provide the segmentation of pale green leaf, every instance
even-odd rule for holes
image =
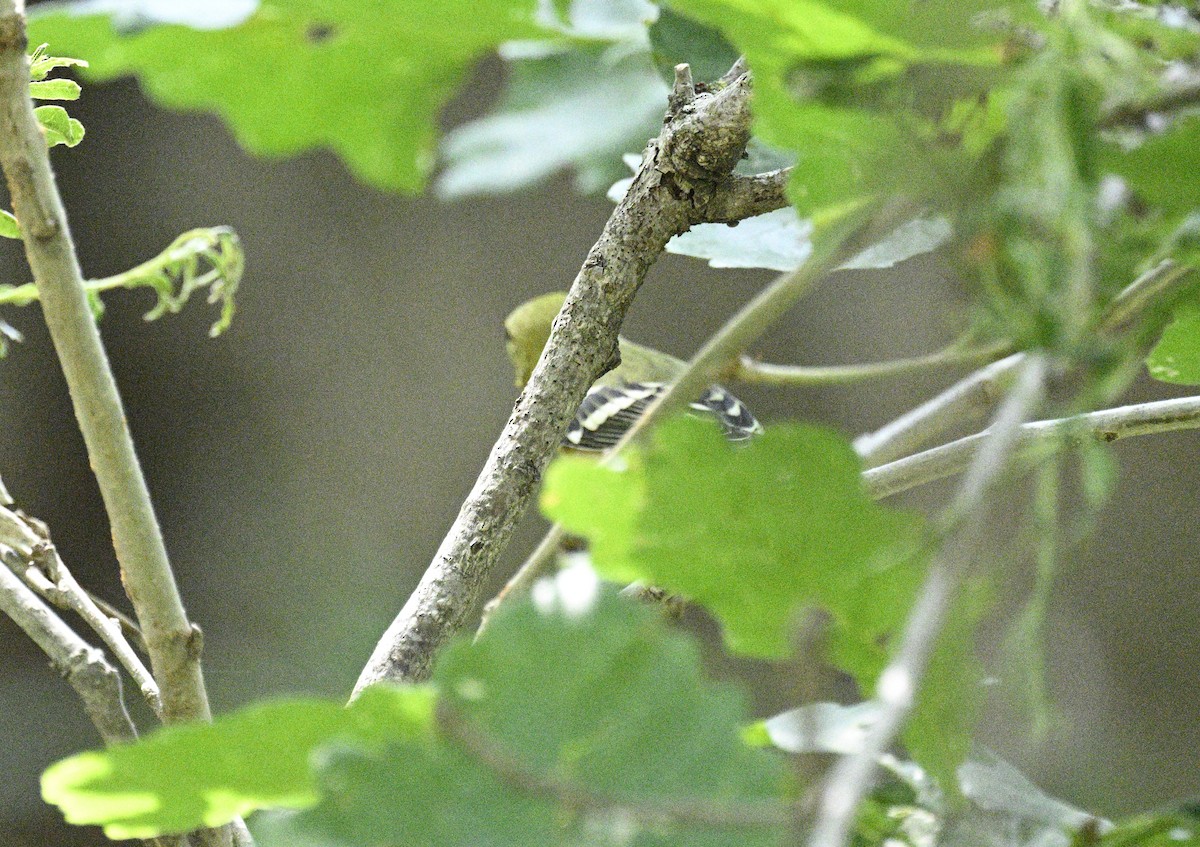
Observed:
[[[305,807],[318,800],[308,760],[315,747],[333,742],[376,746],[393,740],[420,738],[430,731],[432,692],[421,688],[399,689],[376,687],[367,692],[349,708],[334,702],[298,699],[261,703],[217,719],[211,724],[191,724],[164,728],[135,743],[76,755],[50,766],[42,776],[43,799],[59,807],[69,823],[101,825],[110,839],[147,838],[160,834],[223,824],[235,817],[263,807]]]
[[[444,140],[441,153],[448,164],[437,180],[437,190],[444,198],[514,190],[538,182],[565,168],[574,167],[581,189],[592,192],[604,188],[624,170],[620,156],[628,150],[640,150],[660,126],[668,91],[644,51],[613,55],[597,48],[511,62],[512,75],[505,98],[496,112],[455,129]]]
[[[47,145],[52,148],[58,145],[73,147],[79,144],[84,136],[84,128],[81,122],[69,116],[64,108],[57,106],[40,106],[34,109],[35,116],[42,126]]]
[[[77,100],[82,92],[79,84],[69,79],[52,79],[54,80],[35,81],[30,83],[30,96],[36,100]]]
[[[1147,358],[1146,362],[1149,373],[1154,379],[1168,383],[1188,385],[1200,385],[1200,306],[1192,305],[1178,307],[1171,323],[1166,327],[1159,341]]]
[[[8,211],[0,209],[0,237],[12,239],[20,239],[21,235],[18,223],[14,215]]]

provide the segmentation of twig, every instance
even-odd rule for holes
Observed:
[[[965,378],[930,400],[884,426],[875,432],[861,436],[853,444],[867,466],[882,464],[907,454],[954,426],[972,421],[983,415],[1008,388],[1015,372],[1026,358],[1022,352],[988,365]]]
[[[978,419],[1008,390],[1014,372],[1024,360],[1024,354],[1018,353],[987,366],[968,376],[939,395],[874,432],[860,436],[853,444],[867,466],[880,465],[911,453],[949,429]],[[1097,331],[1104,334],[1118,333],[1153,305],[1167,301],[1188,283],[1194,268],[1181,266],[1170,260],[1165,260],[1137,278],[1117,295],[1100,317]]]
[[[1024,449],[1055,437],[1078,440],[1091,439],[1107,443],[1134,436],[1200,428],[1200,397],[1194,396],[1131,405],[1093,412],[1072,417],[1027,423],[1019,430],[1016,446]],[[986,442],[991,431],[986,430],[864,472],[864,481],[871,496],[881,498],[950,476],[968,467],[981,445]]]
[[[749,176],[733,174],[717,186],[716,192],[705,206],[703,222],[735,225],[742,220],[782,208],[787,205],[785,189],[793,171],[791,167]]]
[[[1189,265],[1180,265],[1170,259],[1165,259],[1130,283],[1111,302],[1101,317],[1100,326],[1102,332],[1113,332],[1121,329],[1130,321],[1144,313],[1150,305],[1166,301],[1186,284],[1194,268]]]
[[[1200,105],[1200,79],[1194,77],[1181,84],[1175,84],[1148,98],[1116,104],[1105,113],[1098,124],[1100,129],[1113,129],[1123,126],[1143,126],[1150,115],[1174,112],[1184,108]]]
[[[144,632],[154,673],[162,693],[164,722],[211,719],[200,666],[197,632],[186,617],[124,415],[124,411],[87,300],[82,275],[68,227],[66,215],[54,181],[43,134],[34,116],[29,95],[25,21],[11,0],[0,0],[0,159],[46,319],[63,370],[95,475],[110,519],[114,543],[126,588]]]
[[[1026,357],[1012,392],[1000,409],[984,443],[976,455],[948,513],[965,521],[934,557],[895,656],[881,674],[876,688],[881,707],[878,719],[870,728],[859,750],[840,759],[831,769],[821,794],[818,815],[809,843],[810,847],[845,847],[859,804],[869,789],[880,756],[888,749],[914,705],[917,691],[958,585],[970,571],[978,552],[986,494],[1008,465],[1022,424],[1031,409],[1040,404],[1047,365],[1040,355]]]
[[[681,372],[624,434],[605,461],[671,414],[682,409],[728,368],[745,349],[772,326],[823,277],[861,249],[863,236],[887,229],[907,210],[898,205],[881,211],[861,207],[848,213],[825,232],[814,239],[812,253],[799,268],[778,277],[726,322],[689,361]]]
[[[120,675],[108,662],[100,650],[87,644],[6,566],[0,565],[0,610],[17,623],[49,658],[52,665],[75,690],[83,702],[84,709],[106,743],[111,744],[136,740],[137,732],[124,704]]]
[[[53,544],[42,542],[33,547],[29,557],[37,573],[48,577],[48,598],[57,605],[66,607],[78,614],[105,643],[138,686],[143,697],[158,717],[162,718],[162,704],[158,685],[125,637],[120,622],[104,613],[86,591],[79,585],[58,554]]]
[[[540,359],[466,501],[415,591],[378,643],[356,684],[353,697],[375,681],[421,680],[428,676],[436,649],[460,628],[476,605],[485,580],[528,505],[568,423],[592,382],[617,363],[617,332],[646,272],[672,237],[705,218],[703,210],[741,157],[749,136],[749,77],[742,73],[715,92],[688,96],[685,77],[678,82],[663,130],[648,146],[632,185],[617,206],[575,280]]]
[[[781,829],[790,824],[793,812],[788,805],[780,801],[762,800],[723,802],[710,798],[649,800],[611,797],[564,778],[535,772],[472,725],[443,699],[439,699],[435,714],[438,728],[442,733],[495,774],[497,778],[512,788],[525,794],[549,799],[574,812],[619,812],[646,826],[669,824],[727,830],[762,829]]]
[[[745,355],[725,374],[728,379],[751,383],[797,387],[854,383],[908,374],[925,370],[986,363],[1012,352],[1012,345],[1004,342],[980,347],[971,347],[956,343],[936,352],[921,356],[877,362],[829,366],[801,366],[764,363]]]

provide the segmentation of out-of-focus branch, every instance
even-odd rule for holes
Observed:
[[[1031,422],[1022,426],[1016,437],[1015,448],[1026,449],[1049,439],[1066,438],[1078,440],[1091,439],[1106,443],[1133,436],[1200,428],[1200,397],[1193,396],[1131,405],[1065,418]],[[990,429],[863,472],[866,488],[873,497],[882,498],[953,475],[967,468],[991,433]]]
[[[868,731],[859,750],[840,759],[830,771],[821,794],[817,818],[809,842],[810,847],[842,847],[846,844],[861,800],[869,790],[879,758],[889,748],[912,709],[932,651],[958,587],[970,571],[978,554],[986,495],[1011,462],[1023,420],[1041,403],[1047,365],[1040,355],[1032,355],[1025,359],[1010,395],[1000,409],[984,443],[977,452],[948,514],[957,524],[934,557],[894,658],[879,677],[876,694],[881,706],[878,718]]]

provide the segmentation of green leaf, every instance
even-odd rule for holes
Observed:
[[[21,235],[18,223],[14,215],[8,211],[0,210],[0,237],[15,239],[20,239]]]
[[[503,608],[478,644],[460,639],[440,657],[433,677],[444,702],[438,705],[439,744],[402,743],[378,752],[336,751],[320,765],[324,802],[294,818],[287,831],[342,845],[398,844],[435,847],[617,843],[746,847],[777,843],[784,827],[751,829],[705,827],[674,821],[669,814],[638,815],[637,808],[667,809],[673,802],[699,810],[762,803],[782,811],[783,766],[776,754],[746,747],[738,735],[748,716],[740,693],[704,680],[693,639],[670,631],[655,612],[597,587],[594,576],[573,590],[539,592],[539,605],[528,601]],[[292,843],[270,832],[263,845]]]
[[[998,4],[984,0],[911,4],[886,2],[816,2],[812,0],[675,0],[671,7],[716,30],[744,54],[755,75],[755,134],[763,140],[800,154],[789,189],[792,201],[804,215],[881,191],[906,191],[919,198],[933,194],[942,181],[958,177],[952,150],[941,150],[932,143],[932,124],[948,111],[957,97],[977,93],[984,82],[977,69],[997,65],[1001,54],[990,46],[1001,37],[972,24],[979,11]],[[920,113],[908,107],[920,103]]]
[[[1200,847],[1200,803],[1193,803],[1178,810],[1169,812],[1151,812],[1129,817],[1118,822],[1115,827],[1098,840],[1093,837],[1089,840],[1076,839],[1078,845],[1089,844],[1099,847]]]
[[[31,36],[91,60],[89,76],[100,81],[136,73],[145,91],[160,104],[173,108],[211,110],[221,115],[244,147],[258,154],[293,154],[319,146],[333,149],[359,178],[381,187],[413,191],[420,189],[431,165],[438,109],[453,95],[472,63],[503,41],[545,35],[533,22],[535,0],[499,0],[483,4],[461,0],[444,0],[398,5],[382,0],[265,0],[250,17],[230,28],[203,31],[180,25],[149,25],[125,31],[103,15],[74,16],[60,11],[36,17],[30,24]]]
[[[1200,116],[1178,118],[1167,131],[1146,138],[1140,146],[1124,152],[1114,144],[1104,145],[1103,166],[1124,178],[1128,184],[1143,202],[1159,208],[1169,215],[1184,214],[1200,207]]]
[[[718,79],[730,69],[739,56],[739,52],[716,29],[706,26],[675,12],[668,5],[660,9],[659,18],[649,27],[649,36],[654,56],[665,78],[670,82],[674,79],[673,69],[676,64],[687,62],[690,66],[694,80],[707,82]]]
[[[732,449],[714,428],[685,417],[661,428],[650,447],[633,455],[624,470],[614,470],[577,457],[560,457],[548,471],[542,501],[543,511],[570,531],[588,539],[594,563],[601,575],[623,583],[639,580],[682,593],[707,607],[723,624],[728,644],[738,652],[777,657],[787,655],[792,630],[807,607],[823,607],[833,615],[830,649],[840,666],[873,680],[884,655],[878,642],[901,622],[920,572],[910,553],[921,523],[916,516],[878,506],[863,492],[860,461],[844,438],[822,427],[777,425],[742,449]]]
[[[70,147],[78,145],[82,140],[85,132],[82,124],[77,120],[69,116],[64,108],[57,106],[39,106],[34,109],[35,116],[42,126],[48,147],[54,147],[61,144]]]
[[[444,198],[514,190],[537,182],[566,167],[575,167],[579,186],[586,191],[602,190],[624,171],[620,155],[631,150],[641,150],[660,127],[668,92],[644,51],[615,54],[597,48],[511,62],[512,77],[503,102],[495,113],[457,128],[446,137],[441,148],[448,165],[437,180],[437,190]]]
[[[162,729],[133,744],[75,755],[50,766],[42,776],[43,799],[60,807],[69,823],[101,825],[110,839],[143,838],[205,826],[217,826],[253,810],[269,806],[304,807],[318,800],[308,758],[316,746],[332,742],[373,746],[399,739],[416,739],[429,731],[432,706],[431,690],[422,688],[394,689],[379,686],[367,692],[349,708],[333,702],[298,699],[259,703],[206,724],[181,725]]]
[[[1187,385],[1200,385],[1200,305],[1190,304],[1178,308],[1171,323],[1163,331],[1162,337],[1146,359],[1147,368],[1151,377],[1162,382]]]
[[[79,84],[69,79],[52,79],[54,80],[36,81],[30,83],[30,94],[33,99],[42,100],[77,100],[82,92]]]
[[[48,44],[43,43],[36,48],[29,58],[30,62],[30,80],[36,82],[44,79],[49,73],[58,68],[69,67],[77,67],[86,68],[89,64],[84,60],[72,58],[51,56],[47,53]]]

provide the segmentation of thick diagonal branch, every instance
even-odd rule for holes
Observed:
[[[570,419],[592,382],[617,363],[617,332],[646,273],[670,238],[709,218],[709,202],[729,203],[724,189],[749,137],[749,77],[742,70],[715,93],[697,93],[691,88],[689,74],[678,74],[664,129],[647,147],[632,186],[617,206],[574,281],[541,358],[471,492],[420,583],[377,646],[355,686],[355,695],[368,685],[383,680],[419,680],[428,677],[435,650],[460,628],[479,602],[482,585],[528,505]],[[774,179],[779,194],[775,202],[782,203],[782,180]],[[751,206],[762,209],[764,202],[758,194]]]

